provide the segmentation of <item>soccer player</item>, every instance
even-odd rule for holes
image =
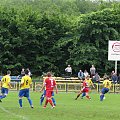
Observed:
[[[89,92],[91,89],[91,85],[94,89],[95,87],[91,79],[90,80],[90,75],[88,75],[85,80],[88,84],[89,88]],[[82,100],[85,95],[85,93],[83,91],[81,98]]]
[[[90,76],[89,74],[86,78],[86,82],[88,83],[89,87],[93,86],[91,87],[95,88],[93,83],[91,79],[90,80]]]
[[[42,95],[41,95],[40,100],[40,104],[41,106],[43,102],[46,94],[46,86],[45,88]],[[55,106],[56,106],[56,102],[54,96],[54,90],[52,93],[52,98],[51,98],[54,105]],[[45,75],[44,81],[47,77]],[[44,85],[44,82],[43,83]]]
[[[88,93],[89,93],[89,86],[85,79],[86,78],[83,78],[84,82],[83,80],[83,87],[80,91],[75,99],[76,100],[77,100],[79,96],[83,93],[85,94],[83,95],[85,95],[87,99],[91,100],[91,99]]]
[[[100,101],[103,101],[104,97],[104,93],[105,95],[108,91],[109,93],[109,90],[111,86],[111,81],[109,81],[109,77],[106,77],[103,82],[103,86],[104,86],[101,91],[100,96]]]
[[[43,102],[46,95],[46,88],[43,92],[43,93],[40,98],[40,104],[41,106]],[[54,105],[55,107],[56,105],[56,101],[54,97],[54,90],[52,93],[52,97],[51,98]]]
[[[43,86],[41,89],[42,92],[43,90],[46,86],[46,99],[45,104],[43,108],[47,108],[46,107],[49,101],[50,105],[51,103],[52,108],[54,108],[55,107],[52,101],[51,97],[52,97],[53,90],[55,87],[56,91],[56,95],[58,91],[57,86],[55,80],[50,76],[52,76],[50,72],[47,73],[47,77],[44,81]]]
[[[29,103],[32,109],[33,107],[32,100],[30,99],[29,90],[30,87],[32,83],[32,80],[30,76],[29,75],[29,71],[27,70],[25,70],[25,76],[22,77],[20,85],[21,88],[19,92],[19,104],[21,109],[22,107],[22,97],[26,97],[27,98]]]
[[[11,79],[10,77],[11,71],[8,70],[7,73],[7,75],[3,76],[3,78],[1,80],[1,87],[2,85],[1,91],[2,95],[0,95],[0,102],[2,102],[1,98],[2,99],[5,98],[8,94],[9,88],[12,88],[10,83]]]

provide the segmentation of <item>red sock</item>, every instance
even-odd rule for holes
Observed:
[[[45,104],[46,107],[48,103],[48,99],[46,99]]]
[[[90,96],[85,96],[89,99],[90,99]]]
[[[52,107],[53,105],[52,100],[50,99],[48,100],[51,105]]]

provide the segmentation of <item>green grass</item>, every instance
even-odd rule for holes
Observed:
[[[119,108],[120,102],[120,95],[118,94],[106,94],[106,99],[102,102],[99,101],[99,94],[90,94],[92,100],[90,101],[85,98],[83,99],[74,100],[75,96],[76,98],[76,93],[60,93],[56,95],[55,96],[57,103],[57,105],[55,109],[51,109],[51,107],[49,104],[46,109],[43,109],[39,104],[40,93],[35,92],[31,92],[31,99],[33,100],[34,108],[35,109],[31,109],[29,105],[27,100],[24,97],[23,100],[23,108],[21,109],[19,108],[18,99],[18,92],[9,92],[9,95],[4,99],[2,103],[0,103],[0,120],[8,120],[6,119],[13,120],[119,120],[120,118],[120,113],[119,115],[120,110],[120,106]]]

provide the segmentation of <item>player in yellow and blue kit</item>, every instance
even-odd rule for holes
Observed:
[[[100,96],[100,101],[103,101],[104,95],[105,93],[106,95],[107,91],[108,93],[111,86],[111,81],[109,81],[109,77],[106,77],[103,82],[103,86],[104,86],[101,91]]]
[[[1,80],[1,87],[2,85],[1,91],[2,95],[0,95],[0,102],[2,102],[1,99],[5,98],[8,94],[9,88],[12,88],[10,84],[11,78],[10,77],[11,71],[8,70],[7,73],[7,75],[3,76],[3,78]]]
[[[32,83],[32,80],[30,76],[28,75],[29,71],[27,70],[25,70],[25,76],[22,77],[20,86],[21,88],[19,92],[19,104],[21,109],[22,107],[22,97],[26,97],[27,98],[29,103],[32,109],[33,107],[32,100],[30,99],[29,90],[30,87]]]

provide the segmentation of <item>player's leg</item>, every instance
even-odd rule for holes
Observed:
[[[46,94],[46,90],[44,90],[44,91],[40,98],[40,104],[41,106],[43,102]]]
[[[100,95],[100,101],[103,101],[104,96],[105,92],[105,88],[102,88]]]
[[[26,89],[25,91],[25,95],[24,95],[27,99],[31,107],[32,108],[33,108],[33,104],[31,99],[30,98],[29,89]]]
[[[53,103],[51,99],[52,95],[52,91],[47,91],[46,89],[46,99],[45,104],[43,108],[47,108],[46,107],[49,101],[50,105],[51,103],[52,108],[56,106],[53,105]]]
[[[91,100],[91,98],[88,93],[87,91],[86,94],[86,98],[90,100]]]
[[[103,88],[101,92],[100,99],[100,101],[104,101],[102,100],[105,99],[105,94],[110,90],[107,88]]]
[[[89,95],[89,88],[85,88],[86,98],[90,100],[91,100],[90,96]]]
[[[1,91],[2,95],[0,95],[0,102],[2,102],[1,98],[2,99],[5,98],[8,94],[8,89],[6,88],[2,88]]]
[[[78,96],[74,99],[77,100],[79,96],[83,93],[82,89],[77,95]]]
[[[54,91],[52,91],[52,98],[51,98],[54,105],[56,106],[56,101],[54,97]]]
[[[82,100],[85,95],[86,97],[86,94],[87,93],[83,92],[81,98]]]
[[[25,91],[21,90],[19,92],[19,103],[21,109],[22,107],[22,97],[24,96],[24,92]]]

